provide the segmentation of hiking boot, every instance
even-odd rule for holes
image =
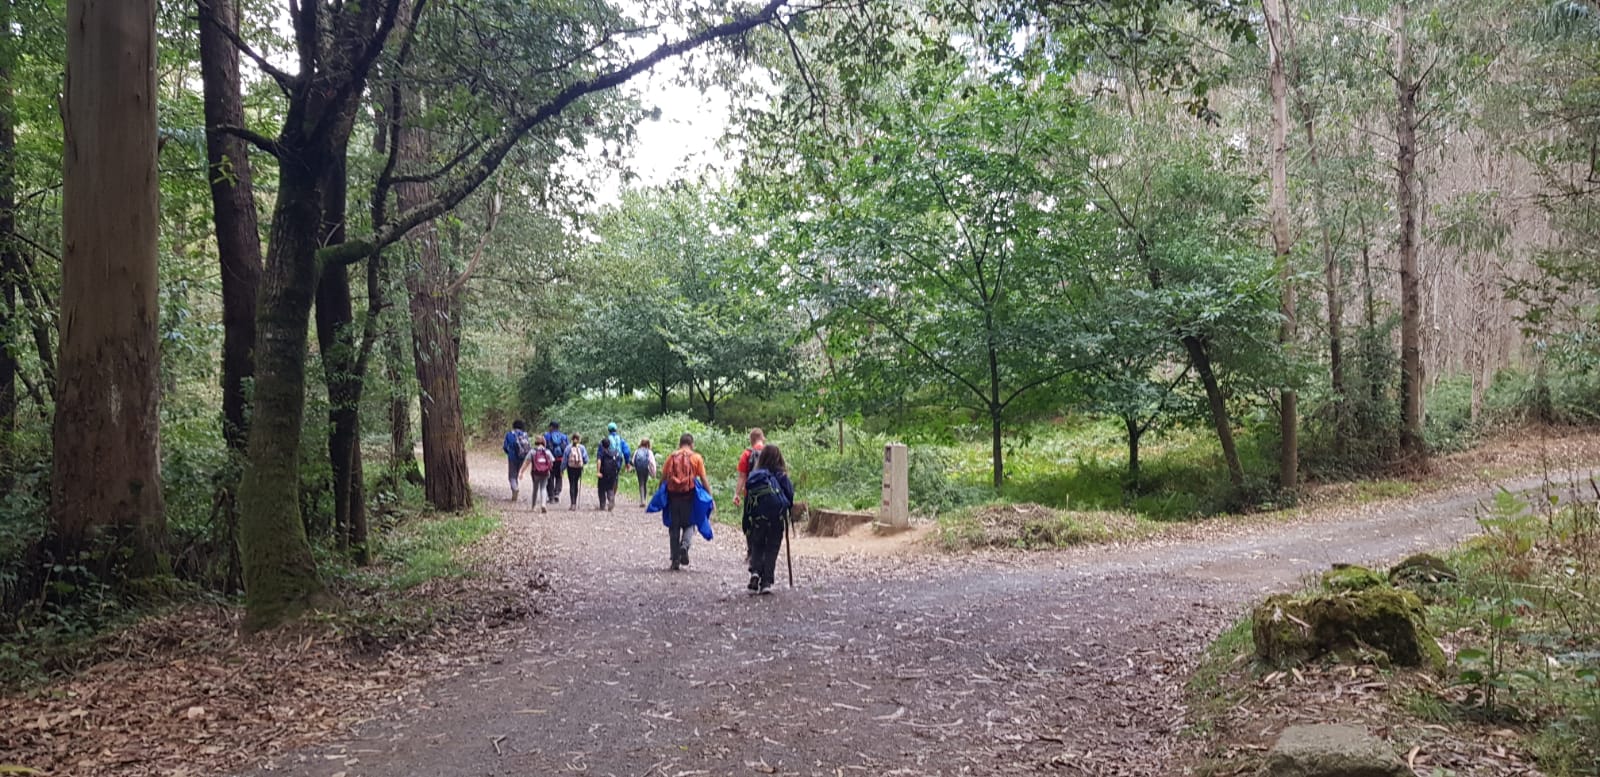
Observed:
[[[771,595],[773,592],[771,584],[761,584],[758,591],[757,590],[758,595]]]
[[[680,567],[680,563],[678,560],[674,559],[671,564],[670,569],[672,571],[679,571]]]
[[[514,503],[518,501],[519,497],[519,492],[516,490],[512,490],[511,495],[510,501]]]
[[[747,589],[752,592],[757,592],[760,588],[760,578],[757,574],[752,574],[747,585]]]
[[[541,505],[539,506],[539,510],[542,514],[543,513],[547,512],[547,509],[545,505]]]

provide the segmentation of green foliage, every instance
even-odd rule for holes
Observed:
[[[461,557],[462,551],[497,529],[501,522],[496,515],[478,509],[466,514],[418,517],[402,523],[392,531],[379,536],[375,556],[378,560],[378,574],[383,586],[392,590],[403,591],[433,580],[460,578],[473,574]]]

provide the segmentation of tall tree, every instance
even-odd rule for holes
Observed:
[[[1393,63],[1392,78],[1396,96],[1394,122],[1397,143],[1395,160],[1397,217],[1399,222],[1398,246],[1401,302],[1401,453],[1414,462],[1422,462],[1427,456],[1423,427],[1425,377],[1422,360],[1422,308],[1420,296],[1421,277],[1418,260],[1420,241],[1418,220],[1421,207],[1417,166],[1419,116],[1416,103],[1428,73],[1417,71],[1410,45],[1409,0],[1396,0],[1393,6]]]
[[[23,271],[18,250],[16,228],[16,156],[14,78],[14,42],[11,25],[10,2],[0,5],[0,487],[9,488],[14,451],[12,438],[15,431],[19,363],[13,350],[17,323],[18,283]]]
[[[1269,94],[1271,105],[1269,188],[1271,232],[1275,256],[1280,269],[1281,324],[1279,341],[1285,351],[1293,351],[1296,339],[1296,308],[1294,274],[1291,264],[1293,239],[1291,235],[1288,194],[1288,83],[1287,70],[1288,20],[1284,0],[1263,0],[1269,67]],[[1285,385],[1280,392],[1280,488],[1291,489],[1296,488],[1298,475],[1298,424],[1297,395],[1294,387]]]
[[[248,432],[247,384],[254,372],[253,350],[255,339],[256,298],[260,281],[262,256],[250,158],[247,142],[223,128],[246,126],[241,90],[239,53],[232,40],[239,35],[239,10],[234,0],[198,0],[200,60],[206,131],[206,146],[218,258],[221,270],[223,319],[222,400],[224,436],[230,448],[242,451]]]
[[[53,543],[60,554],[74,555],[94,547],[99,567],[127,564],[132,574],[158,569],[165,526],[160,469],[159,422],[160,372],[157,290],[157,150],[155,0],[70,0],[67,6],[68,35],[63,206],[64,252],[57,404],[54,422],[51,508]]]

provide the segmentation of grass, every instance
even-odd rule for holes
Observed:
[[[380,538],[375,556],[379,563],[371,573],[382,588],[393,591],[406,591],[429,581],[467,577],[472,573],[461,557],[460,552],[499,527],[499,517],[475,507],[472,512],[456,515],[418,516],[400,524],[391,532]]]
[[[1228,676],[1249,659],[1254,650],[1251,620],[1247,617],[1234,623],[1209,644],[1186,684],[1185,689],[1194,722],[1191,734],[1207,734],[1210,720],[1235,704],[1237,686],[1227,681]]]
[[[935,535],[940,546],[951,551],[998,547],[1032,550],[1052,549],[1133,537],[1150,533],[1152,526],[1128,513],[1062,511],[1034,504],[998,503],[960,509],[939,515]]]

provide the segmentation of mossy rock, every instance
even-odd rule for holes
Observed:
[[[1426,614],[1421,600],[1411,592],[1384,586],[1348,591],[1295,595],[1276,595],[1267,599],[1253,611],[1252,633],[1257,657],[1277,665],[1310,661],[1330,655],[1341,657],[1371,651],[1379,653],[1394,665],[1443,671],[1445,663],[1443,652],[1426,627]]]
[[[1366,567],[1350,565],[1339,565],[1323,573],[1321,580],[1324,588],[1330,591],[1357,591],[1377,587],[1387,587],[1388,581],[1383,575]]]
[[[1460,577],[1457,570],[1438,556],[1427,553],[1419,553],[1408,557],[1395,565],[1389,570],[1388,579],[1395,584],[1435,584],[1454,581]]]

